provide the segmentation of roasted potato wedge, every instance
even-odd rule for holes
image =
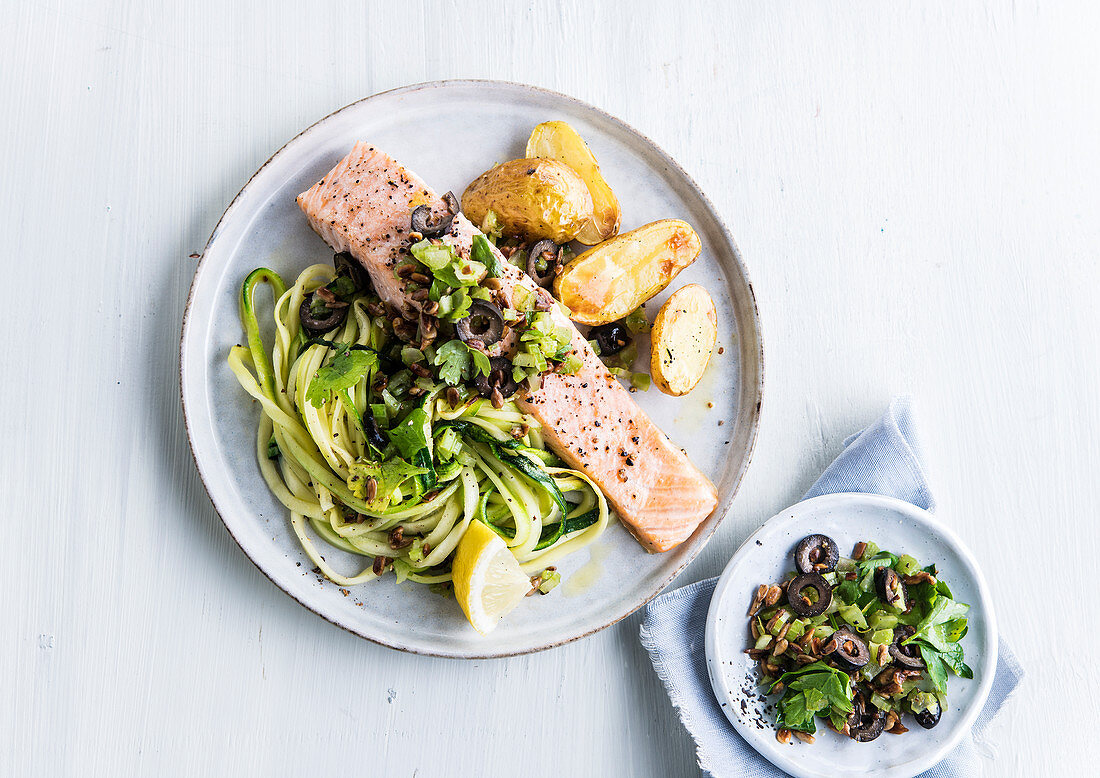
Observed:
[[[697,258],[701,249],[700,241],[692,227],[683,221],[670,219],[658,221],[617,236],[583,253],[567,265],[555,279],[554,294],[571,312],[572,320],[589,325],[600,325],[620,319],[666,288],[675,276]]]
[[[532,132],[526,145],[526,157],[554,159],[566,164],[579,174],[586,184],[593,201],[593,212],[576,236],[576,240],[586,245],[595,245],[614,236],[618,232],[621,216],[621,211],[618,200],[602,175],[596,159],[583,139],[568,123],[560,121],[551,121],[538,124]]]
[[[517,159],[499,165],[485,172],[469,185],[462,196],[462,211],[476,225],[481,224],[489,210],[494,211],[506,234],[521,235],[532,241],[547,238],[561,244],[573,240],[592,214],[592,198],[584,181],[577,172],[563,162],[549,159]]]
[[[652,329],[651,375],[659,390],[666,394],[680,396],[687,394],[698,384],[709,363],[717,337],[717,316],[713,300],[705,288],[697,284],[690,284],[676,291],[660,309]]]

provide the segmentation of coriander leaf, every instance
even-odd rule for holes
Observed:
[[[491,245],[487,239],[481,235],[475,235],[473,239],[471,253],[472,259],[483,264],[486,268],[488,277],[500,277],[503,273],[503,268],[492,249]]]
[[[357,384],[364,375],[378,367],[379,361],[376,353],[368,350],[346,350],[337,354],[330,364],[320,368],[310,382],[306,398],[315,407],[320,407],[328,399],[330,391],[341,391]]]
[[[439,368],[439,378],[451,386],[456,386],[469,377],[471,366],[471,360],[470,351],[466,345],[459,340],[451,340],[441,346],[437,351],[432,363]]]
[[[430,417],[424,409],[418,407],[409,412],[403,421],[389,431],[390,440],[398,449],[404,457],[411,457],[422,449],[429,448],[432,438]]]

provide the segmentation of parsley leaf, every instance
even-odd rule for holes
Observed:
[[[393,457],[385,462],[361,461],[352,464],[349,468],[348,486],[357,497],[365,499],[366,477],[374,478],[377,484],[376,497],[372,504],[383,508],[389,505],[393,492],[411,478],[422,475],[428,472],[423,468],[415,466],[398,457]]]
[[[784,673],[775,683],[782,682],[787,688],[784,697],[779,701],[777,723],[779,727],[811,733],[816,732],[815,714],[828,710],[828,716],[842,716],[853,711],[851,682],[848,675],[819,661],[794,671]]]
[[[366,374],[378,367],[379,361],[376,353],[368,350],[353,350],[349,348],[337,354],[330,364],[320,368],[311,381],[306,396],[307,400],[315,407],[319,407],[327,401],[331,391],[342,391],[356,385]]]
[[[469,349],[470,354],[477,372],[482,375],[486,376],[490,373],[491,367],[489,358],[483,352],[473,349]]]
[[[931,681],[938,692],[946,694],[947,674],[944,664],[941,660],[939,652],[922,642],[918,644],[922,659],[925,663],[930,681]]]
[[[423,449],[428,448],[432,439],[430,418],[424,408],[413,408],[401,423],[390,429],[389,434],[390,440],[398,449],[404,457],[411,457]]]
[[[485,265],[488,277],[500,277],[503,273],[503,268],[492,249],[491,245],[487,239],[481,235],[475,235],[473,239],[471,254],[472,259]]]
[[[451,386],[456,386],[470,375],[471,363],[470,351],[466,345],[459,340],[451,340],[441,346],[437,351],[432,363],[439,368],[439,378]]]

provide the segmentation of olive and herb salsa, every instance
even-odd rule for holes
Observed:
[[[796,570],[780,583],[759,585],[748,613],[753,644],[746,652],[758,662],[768,694],[782,694],[777,706],[777,740],[787,744],[793,737],[812,743],[818,717],[833,730],[860,742],[872,741],[885,731],[898,735],[908,731],[901,717],[910,713],[923,729],[936,726],[946,705],[947,672],[969,679],[974,675],[964,661],[960,641],[967,632],[968,605],[955,601],[948,586],[938,578],[935,564],[923,568],[915,558],[885,551],[868,542],[857,543],[850,558],[841,556],[835,541],[819,533],[802,538],[794,553]]]
[[[541,375],[550,371],[575,374],[582,362],[572,349],[570,329],[557,326],[548,312],[553,304],[550,295],[515,284],[510,301],[504,301],[499,280],[503,269],[487,238],[474,235],[470,257],[464,259],[442,237],[448,232],[459,205],[450,192],[445,197],[450,212],[433,221],[428,206],[420,206],[411,213],[409,258],[394,268],[395,277],[401,282],[410,308],[401,312],[377,299],[364,270],[348,255],[336,255],[337,278],[308,295],[300,309],[300,320],[308,335],[317,337],[344,323],[350,300],[364,291],[374,297],[366,306],[383,341],[370,347],[383,357],[382,384],[377,387],[381,400],[396,405],[386,395],[397,398],[422,396],[441,383],[447,387],[446,396],[455,406],[475,392],[498,408],[525,385],[536,389]],[[514,335],[514,345],[505,353],[506,338]]]

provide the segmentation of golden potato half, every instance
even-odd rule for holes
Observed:
[[[606,241],[583,253],[565,267],[554,281],[555,296],[571,311],[571,319],[584,324],[597,325],[618,320],[663,290],[681,270],[691,264],[700,253],[701,243],[693,228],[684,221],[670,219],[654,222]]]
[[[664,304],[655,319],[651,335],[651,375],[659,390],[669,395],[680,396],[687,394],[698,384],[709,363],[717,337],[717,317],[714,302],[705,288],[697,284],[690,284],[676,291]]]
[[[614,236],[618,232],[621,216],[621,210],[618,200],[602,174],[598,163],[584,140],[567,122],[551,121],[538,124],[530,135],[526,148],[526,157],[553,159],[565,163],[578,173],[585,182],[593,201],[593,212],[576,236],[576,240],[586,245],[595,245]]]
[[[481,225],[489,209],[494,211],[506,235],[518,234],[532,241],[547,238],[559,244],[573,240],[592,214],[592,198],[581,176],[565,163],[550,159],[517,159],[499,165],[483,173],[468,186],[462,197],[462,211],[476,225]]]

